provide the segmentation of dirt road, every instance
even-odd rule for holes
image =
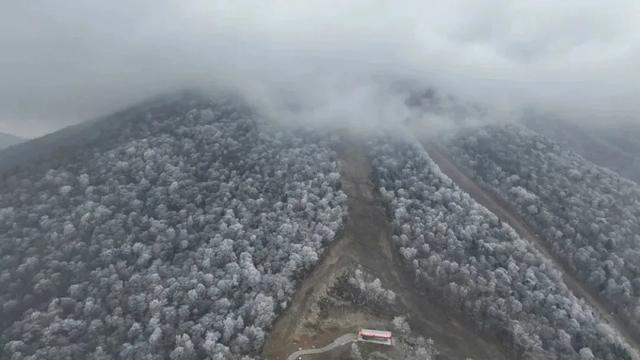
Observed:
[[[340,336],[331,343],[321,348],[313,349],[307,349],[299,350],[290,355],[287,359],[290,360],[295,360],[302,356],[307,355],[319,354],[330,351],[338,347],[343,346],[349,343],[356,341],[357,338],[355,334],[351,333]]]
[[[433,340],[444,359],[506,359],[504,350],[493,341],[473,331],[471,325],[430,298],[429,294],[417,290],[413,282],[413,275],[405,270],[391,242],[392,229],[385,211],[369,178],[371,169],[363,140],[350,136],[343,136],[341,146],[337,149],[343,190],[348,196],[349,215],[342,236],[334,241],[314,269],[302,283],[285,312],[278,318],[265,345],[263,355],[270,360],[283,360],[300,346],[308,347],[325,344],[339,334],[353,331],[363,325],[362,321],[367,321],[367,316],[375,319],[375,315],[358,313],[358,317],[345,314],[338,318],[339,324],[330,329],[322,328],[314,310],[332,280],[338,275],[359,266],[382,281],[384,287],[395,292],[402,308],[406,311],[413,331]],[[358,323],[353,323],[352,319],[360,319]]]
[[[575,296],[583,299],[611,326],[616,329],[628,344],[636,350],[635,359],[640,358],[637,352],[640,348],[637,334],[618,316],[614,312],[612,308],[578,280],[570,269],[563,261],[552,254],[546,242],[538,236],[536,232],[516,213],[510,209],[510,206],[482,187],[463,172],[449,157],[444,149],[434,142],[424,141],[422,143],[429,155],[445,174],[449,177],[462,189],[478,202],[499,217],[502,221],[507,223],[524,239],[528,240],[532,244],[561,271],[565,283]]]

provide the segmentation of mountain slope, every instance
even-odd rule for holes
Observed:
[[[612,307],[601,301],[597,296],[593,296],[587,287],[575,277],[573,271],[562,260],[555,257],[549,249],[549,245],[542,239],[536,233],[519,214],[511,210],[510,206],[500,199],[466,176],[466,174],[453,163],[446,154],[444,149],[436,144],[429,142],[424,144],[430,155],[438,164],[440,168],[471,196],[506,223],[513,227],[522,238],[532,244],[545,258],[549,259],[562,274],[562,279],[572,293],[578,298],[586,302],[597,315],[605,322],[613,326],[624,337],[625,341],[636,349],[640,348],[634,337],[634,330],[629,328],[626,323],[614,312]]]
[[[68,156],[78,156],[86,147],[99,148],[108,148],[114,144],[125,139],[141,125],[150,120],[148,116],[157,116],[166,118],[182,115],[198,103],[206,103],[207,99],[199,93],[190,91],[186,91],[179,93],[155,98],[133,107],[102,117],[70,126],[55,132],[11,147],[0,151],[0,175],[17,171],[16,167],[27,166],[41,166],[45,168],[51,168],[56,166],[62,161],[67,161]]]
[[[369,351],[382,352],[393,359],[429,359],[426,349],[435,348],[444,359],[507,359],[506,351],[484,332],[480,332],[470,326],[470,322],[432,293],[415,286],[413,272],[405,267],[394,245],[390,220],[380,199],[380,195],[371,179],[374,174],[366,138],[354,133],[342,135],[337,151],[342,187],[347,195],[348,217],[340,237],[333,242],[329,250],[295,294],[290,307],[278,319],[266,343],[264,355],[266,359],[285,359],[299,348],[321,347],[339,335],[350,332],[354,333],[361,327],[394,330],[396,341],[393,347],[367,349],[366,344],[359,344],[364,356]],[[361,284],[358,289],[346,286],[340,280],[345,278]],[[357,278],[358,272],[366,273],[371,280],[368,284]],[[407,319],[407,326],[397,326],[399,319]],[[325,358],[345,358],[334,354]],[[393,296],[393,301],[388,299],[389,290]]]
[[[418,142],[406,134],[355,137],[286,127],[267,122],[237,100],[185,93],[164,97],[6,149],[0,155],[0,290],[0,358],[183,359],[244,359],[288,355],[301,345],[317,345],[363,326],[394,329],[398,342],[385,353],[395,358],[427,358],[438,352],[447,357],[578,359],[636,359],[635,353],[588,300],[584,302],[546,252],[528,242],[489,209],[483,207],[444,174]],[[582,281],[596,291],[634,327],[638,318],[638,223],[640,196],[636,184],[590,163],[545,138],[517,127],[487,127],[480,131],[461,133],[448,144],[458,161],[470,169],[477,180],[500,195],[548,244],[554,256],[566,260]],[[372,356],[379,350],[361,343],[350,350]],[[329,356],[342,357],[347,349],[334,349]]]
[[[345,196],[340,190],[334,154],[325,138],[269,126],[237,104],[184,96],[132,108],[101,120],[70,129],[23,147],[30,160],[0,180],[0,276],[1,328],[5,356],[34,356],[38,358],[236,358],[257,353],[276,315],[286,307],[298,279],[312,267],[342,225]],[[44,149],[60,149],[52,155],[43,154]],[[69,140],[70,134],[83,136]]]
[[[0,150],[20,143],[24,141],[25,141],[25,139],[9,134],[4,133],[0,133]]]
[[[409,267],[415,271],[417,285],[429,293],[440,295],[447,304],[463,313],[482,332],[492,335],[511,351],[511,359],[594,359],[619,359],[634,353],[608,327],[589,305],[576,297],[566,285],[559,272],[540,251],[523,239],[509,226],[463,191],[443,173],[419,144],[413,143],[376,141],[372,156],[378,185],[392,216],[396,246]]]
[[[634,182],[628,180],[609,170],[596,166],[580,156],[537,134],[516,126],[490,127],[461,134],[449,142],[449,147],[458,162],[468,169],[480,183],[490,189],[511,206],[540,234],[554,254],[565,262],[589,288],[606,302],[629,327],[635,330],[636,340],[640,331],[640,246],[640,187]]]

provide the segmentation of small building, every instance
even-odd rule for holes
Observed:
[[[393,345],[393,340],[392,333],[389,331],[376,330],[368,329],[360,329],[357,335],[358,337],[358,341],[367,342],[391,346]]]

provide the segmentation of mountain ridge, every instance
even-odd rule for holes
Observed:
[[[27,139],[12,134],[1,132],[0,133],[0,150],[4,149],[11,146],[18,144],[27,140]]]
[[[3,149],[0,146],[0,175],[11,173],[21,167],[30,166],[36,166],[46,163],[46,167],[51,167],[60,160],[86,146],[105,146],[111,140],[122,136],[119,131],[120,127],[131,121],[142,121],[146,114],[165,111],[167,116],[178,115],[184,109],[197,103],[205,102],[206,96],[198,90],[185,90],[174,94],[160,95],[110,114],[65,127],[59,130],[37,138],[25,141]]]

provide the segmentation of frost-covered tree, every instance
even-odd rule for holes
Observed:
[[[505,201],[511,204],[543,238],[556,256],[560,258],[587,284],[627,321],[640,332],[640,186],[590,162],[544,137],[517,126],[491,126],[457,135],[448,144],[456,160],[465,167],[483,184]]]
[[[372,143],[371,155],[374,169],[374,179],[392,217],[395,245],[406,265],[414,272],[418,286],[431,294],[440,296],[443,302],[466,315],[478,329],[497,337],[513,350],[514,355],[528,358],[579,359],[591,353],[599,359],[619,359],[612,348],[626,350],[626,346],[594,313],[592,309],[568,290],[559,273],[536,249],[519,237],[515,231],[457,187],[438,167],[418,144],[406,139],[381,138]],[[518,189],[519,193],[528,201],[530,196]]]
[[[161,101],[126,111],[93,126],[117,126],[108,138],[97,136],[94,142],[66,153],[64,158],[24,167],[0,179],[0,329],[6,342],[2,354],[8,358],[183,359],[231,359],[257,355],[277,314],[287,306],[299,278],[315,264],[327,244],[332,241],[342,225],[346,203],[329,138],[267,124],[236,103],[187,98],[174,101]]]

